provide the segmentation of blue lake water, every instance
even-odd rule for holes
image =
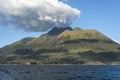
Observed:
[[[119,65],[109,66],[110,65],[105,66],[101,65],[103,66],[96,65],[92,66],[94,65],[89,66],[91,65],[66,65],[62,66],[64,65],[59,66],[61,65],[54,66],[56,65],[52,66],[54,65],[49,66],[45,65],[47,66],[41,66],[35,65],[37,66],[2,66],[0,69],[1,69],[0,74],[0,80],[120,80],[120,67]]]

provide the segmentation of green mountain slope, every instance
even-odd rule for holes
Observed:
[[[83,30],[78,28],[74,29],[70,28],[71,27],[63,28],[56,28],[58,27],[54,28],[46,34],[43,35],[37,38],[25,38],[10,45],[4,47],[0,49],[0,55],[1,53],[0,60],[0,64],[102,64],[119,64],[120,60],[120,45],[113,41],[112,40],[101,33],[95,30]],[[58,32],[57,33],[57,34],[54,33]]]
[[[81,39],[98,39],[105,40],[110,39],[106,37],[106,36],[99,32],[95,30],[84,30],[77,28],[73,30],[67,30],[62,33],[59,35],[58,34],[58,38],[60,38],[67,37],[67,38],[72,40]]]

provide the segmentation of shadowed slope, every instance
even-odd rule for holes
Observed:
[[[66,30],[72,30],[72,28],[70,27],[54,27],[54,28],[50,30],[47,34],[51,36],[59,35],[61,33]]]

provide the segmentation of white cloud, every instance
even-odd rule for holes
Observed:
[[[15,27],[16,28],[21,28],[27,31],[35,31],[33,32],[45,31],[47,30],[57,23],[58,24],[68,25],[72,23],[80,14],[80,10],[73,8],[66,4],[61,1],[57,0],[0,0],[0,24],[3,25],[7,25],[9,24]]]

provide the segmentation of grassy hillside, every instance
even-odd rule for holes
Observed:
[[[71,40],[82,39],[97,39],[106,40],[110,39],[101,33],[95,30],[84,30],[77,28],[73,29],[75,30],[67,30],[63,32],[59,35],[58,34],[58,38],[66,38]]]
[[[0,57],[0,64],[112,64],[114,63],[119,64],[120,60],[120,45],[116,43],[101,33],[95,30],[83,30],[78,28],[74,29],[66,28],[59,31],[64,31],[56,34],[58,35],[53,35],[45,34],[37,38],[26,38],[12,44],[4,47],[0,49],[1,56]],[[61,28],[57,29],[54,30],[59,30]]]

